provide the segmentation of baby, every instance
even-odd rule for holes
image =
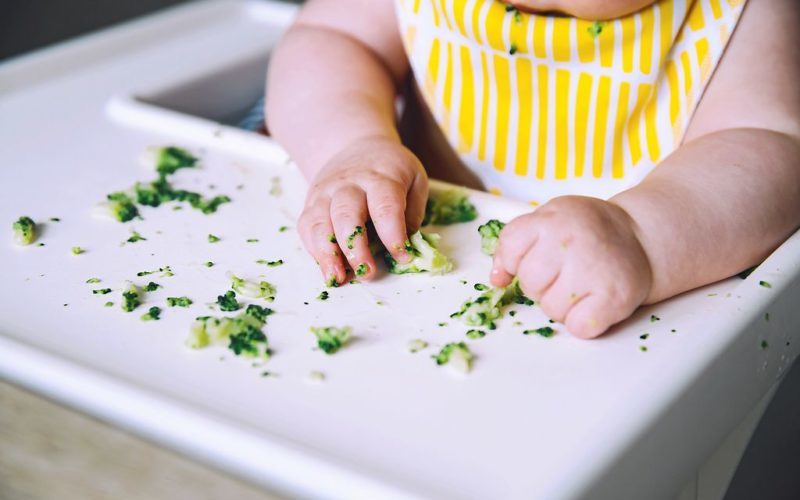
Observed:
[[[326,279],[344,283],[347,270],[365,263],[369,280],[377,269],[365,235],[355,238],[352,250],[342,246],[354,229],[371,219],[379,238],[397,261],[406,262],[404,242],[421,224],[428,192],[427,176],[418,151],[404,146],[396,123],[395,102],[410,74],[419,95],[441,131],[426,130],[421,118],[414,143],[441,135],[450,145],[450,156],[424,158],[427,167],[466,168],[489,191],[530,202],[536,209],[509,222],[501,233],[490,276],[492,284],[505,287],[516,275],[524,292],[539,303],[544,312],[580,338],[597,337],[639,307],[730,276],[761,261],[796,229],[800,222],[800,55],[800,2],[789,0],[695,0],[375,0],[309,0],[274,53],[269,70],[266,103],[269,131],[289,152],[311,184],[298,226],[304,245],[318,262]]]

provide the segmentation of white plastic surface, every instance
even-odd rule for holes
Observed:
[[[0,375],[268,487],[294,495],[348,498],[407,496],[462,498],[670,498],[799,355],[800,235],[796,235],[745,281],[733,278],[644,310],[603,338],[590,342],[573,339],[558,324],[553,339],[522,335],[521,330],[548,324],[539,309],[519,306],[482,340],[465,339],[466,326],[447,316],[475,294],[472,284],[487,281],[490,260],[479,252],[478,223],[493,217],[509,219],[528,207],[480,193],[471,195],[481,214],[477,222],[441,228],[443,250],[457,261],[456,272],[447,276],[387,276],[375,282],[331,289],[329,301],[315,300],[324,285],[313,261],[304,253],[292,227],[304,196],[304,180],[270,140],[146,103],[151,96],[264,55],[292,15],[289,7],[267,3],[203,2],[0,67],[0,82],[8,81],[0,101],[0,215],[7,232],[0,245]],[[215,313],[206,306],[229,287],[228,271],[250,278],[261,276],[279,287],[266,330],[276,355],[261,368],[220,348],[192,351],[182,345],[193,316]],[[124,224],[92,217],[92,207],[108,193],[154,176],[137,162],[142,149],[155,144],[178,144],[202,153],[201,169],[176,173],[176,186],[234,198],[213,215],[164,207],[143,210],[144,220]],[[437,347],[452,340],[467,340],[478,358],[472,375],[454,378],[430,359]],[[357,339],[332,357],[315,350],[309,325],[352,325]],[[119,310],[119,284],[126,279],[163,284],[134,314]],[[39,247],[18,248],[11,244],[10,224],[24,213],[44,223]],[[188,310],[165,307],[165,296],[189,295],[196,303]],[[135,278],[136,272],[171,265],[175,276]],[[144,323],[138,318],[151,304],[164,307],[161,321]],[[422,337],[432,346],[414,355],[407,351],[408,340]],[[134,228],[148,241],[121,245]],[[324,383],[307,383],[312,369],[326,373]],[[281,178],[282,196],[268,194],[274,177]],[[284,259],[285,265],[271,269],[254,261]],[[113,287],[112,295],[92,295],[92,288]],[[87,248],[85,255],[72,256],[71,246]],[[222,237],[220,243],[207,243],[208,233]],[[96,286],[84,282],[95,275],[104,281]],[[279,376],[262,378],[265,369]]]

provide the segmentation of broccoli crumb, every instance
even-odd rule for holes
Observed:
[[[204,264],[204,266],[209,268],[214,266],[215,265],[214,262],[210,261],[206,261]]]
[[[534,329],[528,329],[523,331],[523,334],[526,335],[537,334],[543,337],[548,338],[552,337],[555,333],[554,329],[548,326],[538,328]]]
[[[19,245],[30,245],[36,239],[36,224],[29,216],[22,216],[12,224],[12,228],[15,242]]]
[[[278,231],[282,233],[282,232],[286,232],[289,228],[288,226],[280,226],[278,229]]]
[[[98,295],[104,295],[109,293],[113,290],[110,288],[101,288],[103,289],[98,289],[92,290],[92,293]]]
[[[655,315],[651,315],[650,318],[650,322],[655,322],[660,321],[660,317],[659,317]]]
[[[647,352],[648,350],[648,348],[646,346],[642,345],[638,347],[641,352]]]
[[[136,285],[130,282],[128,282],[126,287],[123,290],[122,295],[123,301],[121,305],[123,311],[127,312],[131,312],[137,308],[141,303],[140,291]]]
[[[332,233],[331,233],[327,235],[327,240],[331,243],[337,243],[337,240],[334,234]]]
[[[128,243],[135,243],[141,241],[145,241],[148,239],[144,237],[141,234],[136,231],[132,231],[131,236],[125,241]]]
[[[437,324],[440,328],[441,327],[447,326],[448,323],[446,322],[440,322]]]
[[[469,201],[468,194],[464,189],[451,189],[431,195],[427,201],[422,225],[452,225],[452,224],[469,222],[476,219],[478,214],[474,205]]]
[[[74,255],[79,255],[85,253],[85,250],[79,246],[75,246],[71,248],[71,253]]]
[[[761,280],[759,283],[760,286],[766,288],[772,288],[772,286],[769,282]]]
[[[175,173],[178,169],[194,167],[199,160],[185,149],[172,146],[168,146],[155,149],[156,170],[162,180],[170,175]]]
[[[107,195],[107,200],[106,205],[110,214],[120,222],[127,222],[139,216],[139,212],[138,209],[128,194],[121,192],[115,192]]]
[[[474,284],[473,288],[478,291],[485,291],[489,289],[490,288],[486,285],[481,283],[477,283],[475,284]]]
[[[276,267],[281,265],[285,262],[281,259],[273,261],[268,261],[265,259],[259,259],[255,261],[258,264],[266,265],[270,267]]]
[[[337,280],[335,276],[330,276],[326,282],[326,286],[330,288],[337,288],[339,285]]]
[[[309,382],[314,383],[321,383],[325,381],[326,377],[324,373],[319,371],[311,371],[308,376],[308,378]]]
[[[500,234],[505,225],[506,224],[496,219],[491,219],[484,224],[479,226],[478,229],[481,239],[481,252],[490,256],[494,255]]]
[[[157,290],[159,288],[161,288],[161,285],[151,281],[143,287],[146,292],[153,292]]]
[[[474,357],[469,348],[464,342],[450,343],[443,346],[438,354],[432,356],[437,365],[448,365],[457,371],[464,373],[468,373],[471,369],[471,365]]]
[[[482,338],[486,336],[486,332],[482,330],[475,329],[471,329],[466,332],[466,336],[471,339],[477,339]]]
[[[764,315],[764,320],[768,322],[770,320],[770,316],[769,312],[765,312]]]
[[[259,239],[255,238],[251,238],[246,240],[247,243],[255,243],[259,242]]]
[[[208,242],[211,243],[215,243],[220,241],[221,239],[221,238],[212,234],[208,234]]]
[[[115,302],[109,301],[108,301],[103,305],[106,307],[113,307],[114,303]]]
[[[768,342],[766,340],[762,340],[760,344],[761,349],[767,349],[769,346]]]
[[[410,353],[414,353],[418,352],[427,348],[428,344],[427,342],[421,339],[413,339],[408,342],[408,350]]]
[[[645,340],[649,337],[649,333],[645,333],[639,336],[639,338],[643,340]]]
[[[514,317],[517,313],[517,311],[516,310],[512,310],[508,312],[510,317]]]
[[[328,299],[329,298],[329,294],[328,291],[324,290],[320,292],[320,293],[317,297],[318,300],[324,301]]]
[[[311,332],[317,337],[317,346],[324,352],[329,355],[336,353],[348,340],[351,336],[351,327],[347,326],[339,328],[340,327],[311,327]]]
[[[222,295],[217,296],[217,303],[221,311],[234,311],[238,310],[242,307],[237,300],[235,292],[231,291],[227,291]]]
[[[141,271],[136,274],[139,277],[150,275],[157,273],[162,273],[161,276],[164,277],[170,277],[174,276],[170,266],[165,266],[155,270],[149,271]]]
[[[191,299],[185,296],[180,297],[167,297],[167,303],[169,307],[181,307],[185,308],[190,306],[193,302]]]
[[[99,278],[93,277],[86,280],[87,285],[88,284],[93,284],[100,283],[101,281],[101,279]]]
[[[159,320],[160,318],[161,308],[154,306],[148,309],[148,312],[141,316],[141,319],[144,321]]]
[[[592,38],[597,38],[602,32],[607,22],[601,21],[596,21],[586,29],[587,31]]]
[[[349,250],[354,248],[353,244],[356,237],[364,234],[364,228],[361,226],[356,226],[351,234],[347,236],[347,241],[346,245]]]
[[[515,43],[511,43],[508,53],[510,54],[508,55],[513,55],[517,53],[518,49],[517,45]]]
[[[52,222],[56,222],[56,223],[61,221],[61,219],[56,217],[51,217],[49,220]]]
[[[362,276],[366,275],[369,269],[366,263],[360,263],[355,270],[355,274],[358,276]]]

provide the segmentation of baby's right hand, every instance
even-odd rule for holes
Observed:
[[[334,279],[338,285],[346,281],[345,258],[359,279],[371,279],[375,275],[376,266],[368,244],[365,222],[372,220],[379,239],[398,262],[407,262],[409,257],[404,248],[408,233],[418,229],[423,219],[428,192],[427,176],[419,160],[407,149],[398,142],[387,138],[366,138],[353,143],[334,156],[315,176],[308,191],[304,209],[298,221],[298,230],[306,249],[317,261],[326,280]]]

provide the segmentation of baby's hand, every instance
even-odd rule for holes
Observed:
[[[372,220],[379,239],[398,262],[405,262],[410,258],[404,249],[408,233],[418,230],[423,218],[428,191],[427,176],[418,159],[398,142],[382,138],[368,138],[354,143],[333,157],[316,175],[308,191],[304,209],[298,221],[298,229],[305,247],[317,261],[326,280],[334,279],[338,285],[345,281],[346,275],[344,256],[359,279],[371,279],[374,275],[376,266],[369,248],[366,227],[367,220]]]
[[[582,338],[592,338],[601,334],[614,324],[628,318],[648,295],[652,284],[651,269],[647,256],[635,232],[635,223],[623,209],[612,203],[588,197],[564,196],[552,200],[532,213],[518,217],[509,223],[502,231],[494,258],[491,280],[495,286],[507,286],[514,276],[518,276],[524,293],[538,302],[548,317],[565,324],[570,333]]]

